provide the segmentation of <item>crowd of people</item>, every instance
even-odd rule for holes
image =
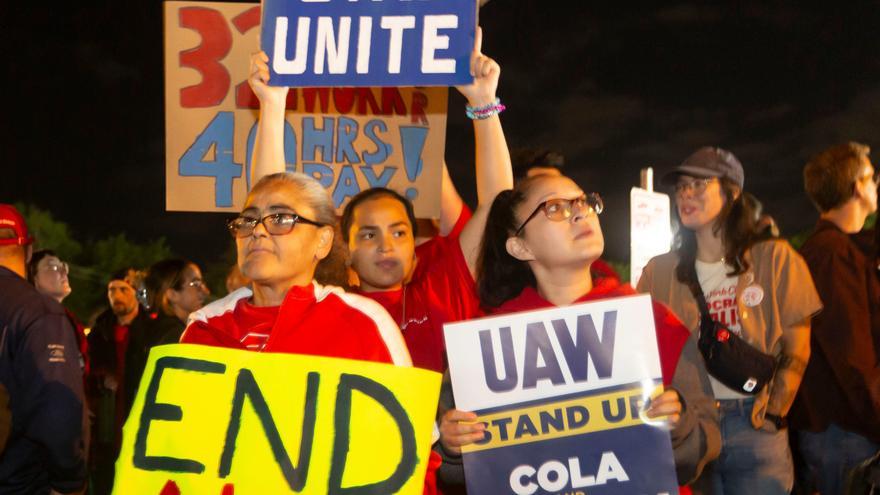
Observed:
[[[283,128],[288,87],[269,87],[268,58],[263,52],[252,56],[249,83],[262,104],[253,157],[253,184],[241,213],[226,225],[236,244],[238,264],[227,279],[229,294],[205,305],[209,293],[196,263],[181,259],[164,260],[142,271],[126,266],[107,281],[108,306],[86,336],[81,322],[60,304],[71,291],[67,265],[50,250],[32,252],[33,240],[14,206],[0,206],[0,493],[80,493],[88,480],[89,493],[109,493],[123,428],[152,346],[180,342],[247,350],[349,358],[447,372],[437,408],[437,432],[424,486],[425,493],[464,493],[461,447],[482,439],[485,427],[473,412],[456,410],[448,376],[442,324],[486,315],[541,309],[642,293],[650,293],[665,391],[645,411],[669,424],[677,477],[683,493],[788,494],[796,486],[825,495],[843,494],[848,472],[880,450],[880,259],[875,238],[860,234],[868,216],[877,211],[877,177],[866,146],[853,143],[832,146],[811,159],[804,169],[804,189],[820,213],[815,231],[798,252],[776,232],[746,190],[744,168],[733,153],[713,146],[699,149],[662,177],[673,197],[679,226],[674,251],[651,260],[635,289],[624,282],[601,260],[604,243],[599,217],[605,207],[600,196],[565,176],[557,153],[533,153],[515,173],[499,116],[504,109],[496,96],[501,67],[480,51],[479,33],[471,67],[475,82],[457,88],[467,100],[467,116],[473,120],[478,204],[472,212],[459,197],[445,168],[439,234],[420,244],[411,201],[394,190],[376,187],[351,198],[339,219],[327,191],[313,177],[285,171]],[[766,379],[737,388],[703,352],[713,321],[718,335],[743,343],[757,362],[763,357],[775,363]]]

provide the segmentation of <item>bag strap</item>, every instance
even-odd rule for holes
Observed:
[[[701,317],[702,318],[711,318],[708,309],[708,305],[697,275],[695,265],[691,265],[691,281],[688,286],[693,296],[697,302]]]

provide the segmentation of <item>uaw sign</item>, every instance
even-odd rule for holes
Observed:
[[[475,412],[487,430],[483,440],[462,448],[468,493],[473,495],[504,494],[672,494],[678,491],[670,438],[662,422],[648,419],[643,413],[649,400],[662,392],[662,379],[650,296],[642,295],[600,301],[560,308],[512,314],[445,325],[444,330],[456,408]]]
[[[166,209],[172,211],[241,211],[249,187],[250,169],[260,104],[247,83],[250,54],[257,50],[262,10],[258,4],[202,2],[165,2]],[[402,81],[388,79],[386,87],[354,87],[355,79],[344,77],[327,82],[346,87],[292,87],[288,95],[284,141],[286,170],[309,174],[329,190],[339,213],[350,198],[368,187],[389,187],[412,199],[418,218],[438,218],[448,87],[423,88],[405,87]]]
[[[422,494],[430,451],[441,375],[429,371],[361,361],[275,353],[261,353],[178,343],[152,349],[134,404],[126,424],[114,482],[114,494],[185,495],[231,495],[291,493],[306,494]]]
[[[450,86],[473,82],[469,67],[475,36],[477,4],[476,0],[264,0],[261,38],[262,48],[270,57],[270,84],[288,86]]]

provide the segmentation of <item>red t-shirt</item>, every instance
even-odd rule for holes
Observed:
[[[445,346],[443,335],[443,324],[473,318],[481,314],[474,281],[463,255],[459,242],[460,226],[471,216],[464,209],[451,236],[437,237],[420,246],[418,264],[411,280],[400,289],[388,291],[358,293],[381,304],[400,327],[414,366],[443,373],[446,367]]]
[[[426,270],[432,266],[432,261],[436,256],[441,255],[444,249],[443,239],[458,239],[464,227],[472,217],[472,213],[467,205],[463,205],[458,219],[450,232],[445,236],[436,236],[425,242],[417,246],[415,250],[418,262],[413,272],[411,279],[415,279],[419,278],[424,274]]]

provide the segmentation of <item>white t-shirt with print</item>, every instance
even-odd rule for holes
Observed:
[[[708,263],[697,260],[695,264],[698,280],[705,296],[710,315],[712,319],[721,323],[740,337],[742,331],[736,303],[736,289],[738,281],[738,276],[728,276],[731,268],[722,261],[714,263]],[[710,382],[716,399],[741,399],[750,397],[728,387],[723,384],[710,375]]]

